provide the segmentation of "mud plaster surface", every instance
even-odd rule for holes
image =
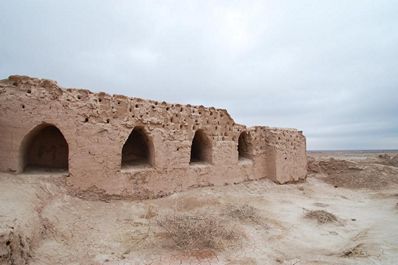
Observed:
[[[21,174],[27,167],[27,158],[34,162],[41,152],[30,153],[30,149],[36,145],[31,141],[41,142],[32,136],[49,126],[58,129],[67,144],[55,144],[47,158],[55,165],[64,165],[67,185],[73,190],[88,197],[109,196],[142,199],[155,198],[196,187],[216,186],[266,178],[279,183],[286,183],[301,180],[306,177],[306,143],[303,133],[295,129],[272,128],[264,126],[247,127],[236,123],[226,110],[210,107],[176,104],[101,93],[94,93],[84,89],[63,89],[55,81],[19,76],[12,76],[0,82],[0,161],[0,171]],[[145,166],[122,167],[123,146],[135,128],[143,133],[147,142],[148,162]],[[190,163],[193,138],[199,131],[204,136],[199,145],[204,149],[202,163]],[[238,140],[242,133],[246,134],[245,159],[239,159]],[[68,151],[66,156],[56,152],[60,149]]]

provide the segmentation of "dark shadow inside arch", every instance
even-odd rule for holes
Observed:
[[[49,124],[42,124],[33,129],[24,139],[22,146],[22,172],[59,172],[68,171],[68,145],[63,135],[59,129],[53,125]]]
[[[195,163],[211,163],[212,151],[211,141],[209,139],[203,130],[198,130],[197,132],[196,130],[194,137],[192,141],[191,151],[190,164]]]
[[[153,162],[153,146],[151,141],[145,132],[143,128],[139,127],[134,128],[124,145],[122,151],[122,168],[130,167],[143,166],[152,166]]]
[[[238,154],[239,160],[247,160],[252,159],[252,146],[249,139],[247,132],[242,132],[239,137],[238,142]]]

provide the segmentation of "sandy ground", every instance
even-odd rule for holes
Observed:
[[[43,176],[39,174],[17,176],[4,173],[0,175],[0,264],[107,264],[111,265],[122,264],[226,264],[230,265],[275,264],[398,264],[398,167],[383,164],[377,153],[310,153],[311,173],[305,182],[296,184],[278,185],[266,180],[219,187],[200,188],[159,199],[144,201],[87,201],[70,195],[65,188],[62,175]],[[240,236],[223,250],[201,249],[188,251],[176,248],[158,222],[162,217],[175,214],[185,214],[195,216],[208,216],[217,219],[236,230]],[[312,210],[324,210],[334,215],[338,221],[323,224],[304,216]],[[255,219],[236,218],[227,214],[232,207],[250,207],[255,210]],[[383,185],[373,185],[379,178]]]

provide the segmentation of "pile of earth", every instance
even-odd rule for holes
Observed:
[[[311,157],[308,157],[308,173],[319,177],[324,181],[332,185],[336,188],[340,187],[352,189],[362,189],[379,190],[394,185],[398,185],[398,162],[396,163],[397,167],[392,166],[398,160],[398,156],[391,157],[388,155],[380,155],[379,159],[385,162],[384,163],[358,162],[331,158],[322,160],[317,160]]]
[[[378,160],[377,162],[381,164],[396,167],[398,167],[398,155],[393,156],[386,154],[382,154],[378,156]]]

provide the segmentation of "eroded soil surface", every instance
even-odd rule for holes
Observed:
[[[70,195],[65,187],[62,175],[22,175],[0,174],[0,264],[88,264],[138,264],[217,264],[240,265],[260,264],[397,264],[398,256],[398,171],[395,154],[384,155],[373,153],[310,153],[309,166],[310,173],[305,183],[278,185],[266,180],[226,186],[199,188],[160,199],[143,201],[128,201],[118,200],[100,201],[86,200]],[[234,236],[223,238],[224,241],[205,242],[195,249],[195,241],[189,240],[185,245],[174,240],[186,240],[183,235],[171,238],[167,227],[162,226],[162,220],[181,215],[190,222],[204,219],[216,227],[234,230]],[[192,249],[184,248],[188,244]],[[185,227],[192,224],[184,223]]]

